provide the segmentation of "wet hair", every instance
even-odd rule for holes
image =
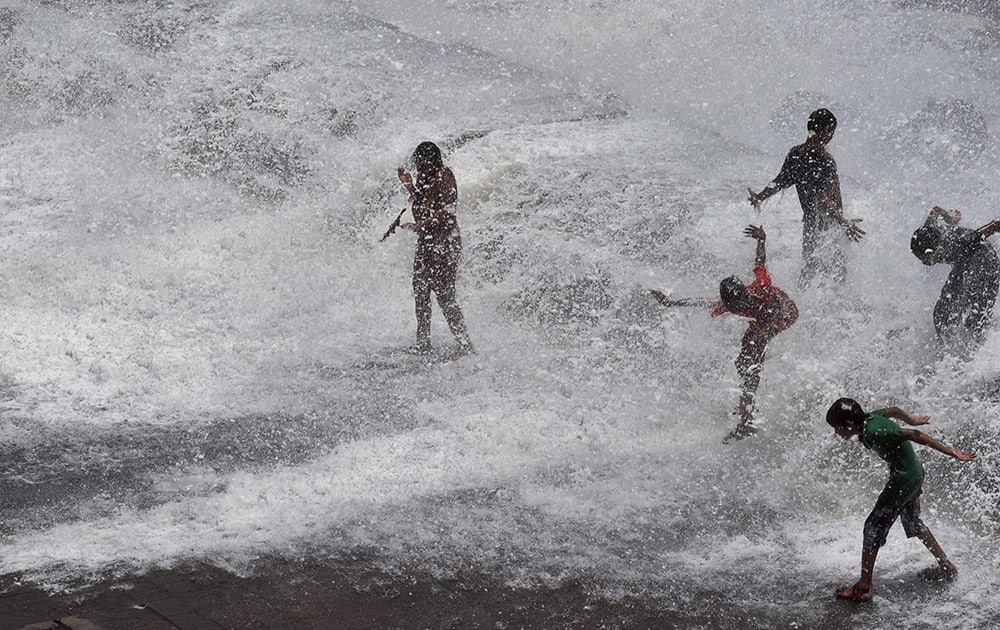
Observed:
[[[836,428],[851,426],[859,428],[863,427],[867,417],[867,415],[858,402],[850,398],[840,398],[828,409],[826,416],[826,421],[831,427]]]
[[[836,128],[837,124],[837,120],[833,113],[827,109],[822,108],[812,112],[808,118],[807,129],[810,133],[833,132]]]
[[[919,259],[923,260],[940,247],[943,237],[941,229],[934,225],[926,224],[915,230],[911,238],[910,248],[912,253]]]
[[[417,169],[422,166],[439,167],[443,166],[443,161],[440,149],[434,142],[426,141],[419,144],[414,151],[412,155],[412,160]]]
[[[752,304],[752,299],[750,294],[745,285],[735,276],[730,276],[721,281],[720,286],[720,297],[727,310],[731,312],[738,312],[749,308]]]

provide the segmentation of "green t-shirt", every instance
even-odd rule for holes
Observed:
[[[864,446],[874,451],[890,466],[890,478],[880,500],[886,500],[904,502],[910,500],[920,492],[924,474],[923,467],[917,458],[910,442],[903,437],[902,429],[886,415],[885,409],[880,409],[869,413],[860,439]]]

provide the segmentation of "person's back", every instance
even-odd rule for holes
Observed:
[[[815,231],[829,229],[837,224],[834,217],[842,211],[842,204],[839,179],[835,160],[823,145],[812,145],[805,143],[792,147],[788,153],[781,171],[773,183],[783,189],[794,185],[803,213],[804,227],[811,228],[810,237],[814,236]]]
[[[957,225],[961,218],[961,212],[934,206],[922,226],[916,230],[911,241],[911,252],[926,265],[942,263],[951,265],[952,269],[935,305],[933,315],[935,333],[947,349],[966,355],[985,340],[985,331],[992,317],[992,310],[1000,288],[1000,258],[986,238],[1000,229],[1000,223],[993,222],[978,229],[970,229]]]
[[[953,273],[960,274],[976,284],[968,288],[974,291],[982,290],[981,283],[990,277],[1000,273],[1000,258],[991,244],[976,230],[959,226],[945,226],[941,249],[941,261],[953,265]]]
[[[457,227],[457,218],[450,208],[457,202],[457,185],[451,169],[445,166],[441,166],[436,169],[418,173],[414,185],[416,192],[412,205],[412,212],[416,222],[420,224],[419,233],[432,237],[448,237]]]
[[[868,413],[860,438],[863,445],[873,451],[888,464],[891,476],[888,485],[902,496],[920,487],[924,474],[924,470],[911,445],[905,438],[900,427],[888,417],[884,408]]]

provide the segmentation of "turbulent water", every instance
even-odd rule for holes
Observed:
[[[1000,324],[968,363],[935,356],[930,313],[948,269],[922,267],[908,251],[909,235],[934,204],[960,208],[972,228],[998,217],[1000,26],[991,12],[925,2],[722,2],[451,0],[141,2],[38,0],[0,8],[0,570],[52,586],[200,560],[239,570],[263,555],[369,556],[381,569],[447,576],[484,571],[516,585],[555,585],[571,579],[612,598],[630,595],[678,617],[722,627],[990,627],[1000,623],[1000,438]],[[933,558],[896,526],[876,566],[877,605],[859,610],[832,600],[833,588],[857,579],[861,525],[887,473],[874,454],[836,438],[821,419],[829,402],[842,395],[931,415],[930,433],[980,455],[965,465],[925,448],[924,518],[963,573],[951,587],[926,586],[914,575]],[[406,202],[394,169],[424,139],[439,140],[458,179],[465,254],[458,291],[479,354],[454,361],[426,361],[397,352],[413,341],[410,233],[377,240]],[[818,105],[831,108],[841,121],[830,150],[839,162],[847,216],[864,218],[865,241],[851,247],[848,285],[797,290],[801,215],[793,192],[773,198],[758,216],[745,201],[746,185],[759,189],[776,174],[787,148],[805,139],[805,116]],[[648,297],[650,286],[679,297],[710,296],[723,276],[750,277],[754,244],[740,233],[751,222],[766,226],[771,274],[799,303],[802,319],[772,343],[759,390],[760,436],[724,447],[738,393],[733,362],[745,323],[692,309],[662,309]],[[453,342],[436,310],[433,341],[446,350]]]

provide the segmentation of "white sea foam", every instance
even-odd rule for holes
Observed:
[[[371,2],[179,3],[169,6],[15,4],[0,82],[6,139],[0,147],[1,435],[10,479],[0,569],[57,582],[123,565],[134,571],[198,558],[234,567],[263,554],[374,549],[381,562],[446,574],[471,566],[520,584],[582,579],[610,594],[636,594],[670,608],[699,609],[676,585],[712,591],[742,611],[781,605],[780,619],[827,620],[830,589],[855,577],[862,522],[884,478],[882,463],[856,444],[841,443],[821,420],[828,403],[842,395],[931,414],[935,435],[982,453],[976,464],[960,465],[926,449],[925,518],[964,572],[956,588],[910,599],[911,575],[931,557],[895,530],[877,566],[877,578],[890,585],[862,625],[874,628],[905,615],[911,626],[941,626],[961,611],[969,628],[990,623],[997,605],[996,392],[997,327],[973,361],[922,372],[933,360],[931,310],[948,270],[922,267],[908,252],[908,238],[932,203],[962,207],[971,226],[995,217],[996,144],[970,120],[927,105],[963,99],[993,128],[998,115],[993,39],[979,15],[858,2],[785,4],[624,2]],[[412,337],[411,235],[376,241],[405,200],[393,174],[418,141],[439,139],[457,176],[465,253],[459,295],[479,354],[430,366],[399,351]],[[798,291],[800,212],[790,191],[754,214],[741,192],[773,178],[788,147],[804,138],[804,113],[828,102],[842,122],[831,148],[840,166],[848,215],[862,217],[869,236],[851,251],[850,285]],[[737,395],[734,358],[745,323],[694,309],[660,310],[646,292],[656,286],[677,297],[707,296],[731,272],[749,278],[754,244],[740,234],[748,222],[766,225],[771,274],[798,302],[803,318],[770,346],[759,395],[761,436],[723,447]],[[24,484],[59,485],[66,496],[26,493]],[[451,340],[436,311],[433,339],[446,348]]]

